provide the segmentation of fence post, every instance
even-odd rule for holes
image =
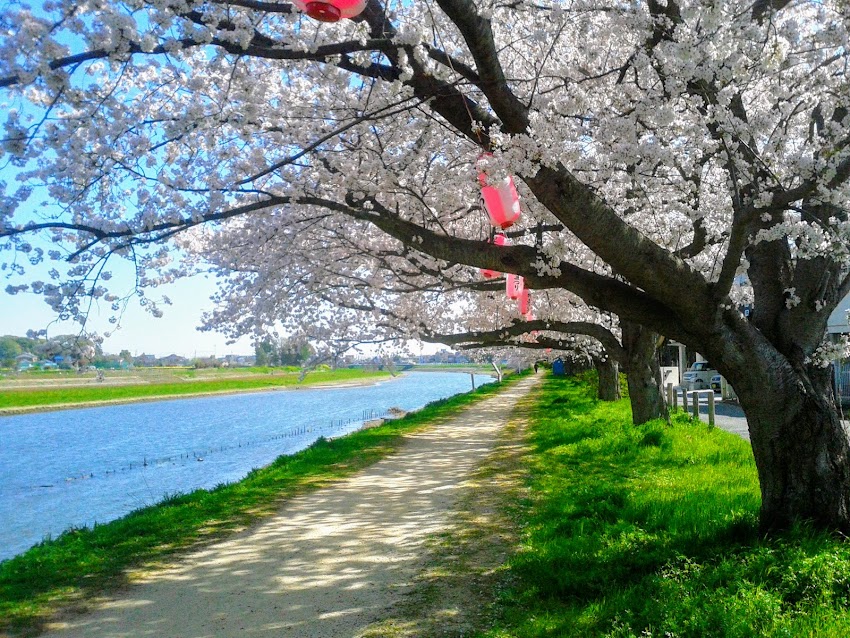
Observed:
[[[672,406],[673,404],[673,396],[674,392],[672,383],[667,383],[667,402],[668,406]]]
[[[693,418],[698,421],[700,420],[699,415],[699,392],[694,391],[692,395],[692,410]]]
[[[710,390],[708,397],[708,418],[709,426],[715,426],[715,400],[714,391]]]
[[[502,381],[502,376],[503,378],[502,372],[494,360],[493,362],[491,362],[497,374],[498,382],[501,383]]]
[[[684,386],[682,389],[682,399],[683,411],[684,411],[686,415],[688,411],[688,401],[687,390]]]
[[[475,387],[474,373],[470,372],[471,381],[472,385],[472,388],[473,392],[476,388]]]

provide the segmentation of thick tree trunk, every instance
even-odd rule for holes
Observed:
[[[782,353],[757,329],[735,313],[730,313],[718,328],[721,338],[707,345],[705,352],[735,390],[747,419],[753,453],[758,472],[762,499],[760,521],[764,532],[786,529],[796,521],[810,521],[816,528],[850,535],[850,440],[846,426],[842,424],[832,390],[830,369],[809,363],[801,351],[789,349],[791,356]]]
[[[850,441],[846,428],[840,420],[832,391],[829,369],[807,369],[791,376],[786,368],[774,381],[777,391],[766,392],[764,387],[747,381],[747,376],[732,382],[748,420],[752,446],[759,475],[762,500],[760,518],[763,531],[784,529],[797,520],[809,520],[817,527],[850,534]]]
[[[662,387],[661,373],[656,354],[659,335],[639,325],[621,320],[622,340],[628,362],[626,370],[627,382],[634,424],[639,425],[653,419],[664,418],[666,421],[669,417]]]
[[[619,382],[619,366],[610,356],[604,360],[594,360],[594,365],[598,374],[598,398],[602,401],[618,401],[621,397]]]
[[[656,362],[654,371],[651,366],[642,366],[632,367],[626,376],[634,424],[639,425],[653,419],[668,419],[667,407],[661,387],[661,379],[660,370]]]

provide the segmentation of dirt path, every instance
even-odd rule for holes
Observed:
[[[444,529],[471,473],[486,458],[516,402],[537,382],[532,376],[446,422],[413,435],[398,453],[331,487],[289,501],[275,517],[239,535],[187,556],[176,567],[151,576],[119,598],[92,612],[69,620],[45,635],[66,638],[173,638],[298,637],[341,638],[359,636],[368,626],[382,619],[402,598],[421,569],[426,540]]]

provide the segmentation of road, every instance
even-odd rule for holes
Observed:
[[[737,403],[721,402],[717,393],[715,393],[715,425],[722,429],[737,435],[749,441],[750,437],[747,422],[743,411]],[[701,397],[699,410],[700,414],[700,419],[706,423],[708,420],[708,397]],[[689,411],[691,410],[690,403],[691,398],[689,395]]]

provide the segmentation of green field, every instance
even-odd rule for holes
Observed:
[[[102,401],[118,401],[217,392],[234,392],[269,389],[280,387],[355,380],[389,376],[388,372],[370,371],[344,368],[335,370],[320,370],[308,372],[302,381],[300,371],[257,369],[226,373],[205,372],[202,376],[190,369],[179,369],[179,374],[159,371],[146,375],[126,376],[110,376],[102,383],[86,378],[81,381],[69,376],[65,384],[60,384],[58,379],[53,383],[40,387],[18,388],[8,383],[0,387],[0,409],[39,406],[51,406]]]

